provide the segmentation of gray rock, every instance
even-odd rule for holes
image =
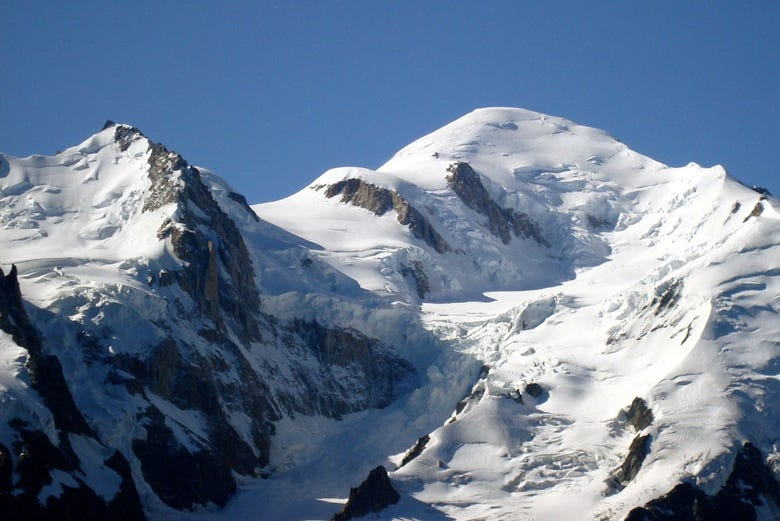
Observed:
[[[411,261],[412,266],[403,266],[400,270],[400,274],[404,277],[410,279],[420,299],[423,299],[431,289],[429,280],[423,269],[423,264],[419,261]]]
[[[763,213],[764,209],[763,203],[760,201],[756,203],[756,204],[749,214],[743,221],[743,222],[747,222],[751,217],[757,217],[761,215]]]
[[[629,424],[637,431],[641,431],[650,425],[654,421],[654,416],[651,409],[647,405],[647,403],[641,398],[635,397],[627,411],[621,411],[621,416],[624,416],[625,423]]]
[[[650,306],[653,308],[656,315],[658,315],[667,310],[675,306],[679,300],[681,296],[684,283],[682,279],[672,279],[660,284],[655,290],[655,294]]]
[[[398,222],[403,225],[408,225],[414,236],[432,247],[437,253],[451,252],[451,248],[443,238],[434,228],[423,214],[413,207],[395,191],[379,187],[359,179],[354,178],[335,183],[327,187],[325,193],[326,197],[331,198],[341,194],[341,201],[366,209],[379,216],[383,215],[391,209],[396,210]]]
[[[201,450],[192,452],[178,442],[173,432],[165,423],[165,418],[160,411],[152,406],[141,419],[143,425],[147,433],[146,438],[133,441],[133,451],[140,461],[144,478],[151,486],[160,499],[173,508],[182,509],[191,509],[196,505],[206,506],[210,502],[223,507],[229,498],[235,493],[237,486],[229,465],[220,461],[219,451]]]
[[[636,477],[643,463],[650,451],[651,439],[651,435],[638,435],[632,441],[627,456],[619,468],[614,472],[610,481],[611,489],[619,490],[624,487]]]
[[[631,511],[625,521],[755,521],[758,517],[757,509],[761,507],[762,512],[776,512],[780,505],[780,485],[767,465],[761,452],[750,442],[746,442],[738,451],[732,471],[723,487],[713,496],[708,495],[691,483],[685,482],[676,486],[667,494]]]
[[[69,444],[60,437],[60,446],[54,445],[42,431],[30,428],[26,423],[16,419],[8,423],[17,435],[13,450],[17,464],[14,469],[9,449],[0,445],[0,474],[15,474],[18,479],[14,483],[0,475],[0,510],[7,519],[64,520],[76,519],[92,521],[111,519],[139,521],[144,519],[139,497],[132,478],[128,462],[117,450],[103,462],[104,466],[116,472],[121,478],[119,490],[113,498],[107,501],[94,492],[83,480],[79,461]],[[43,505],[38,499],[44,487],[52,483],[51,472],[55,470],[68,474],[75,485],[63,486],[60,495],[49,497]]]
[[[423,451],[427,445],[430,440],[430,436],[426,434],[418,439],[414,445],[405,454],[398,468],[400,468],[404,466],[419,456]]]
[[[348,500],[343,509],[332,517],[332,521],[345,521],[372,513],[380,512],[389,506],[396,503],[400,500],[400,494],[393,488],[384,466],[378,466],[370,472],[366,480],[356,488],[351,488]]]
[[[534,398],[539,398],[543,396],[545,392],[545,390],[540,384],[533,382],[527,384],[525,388],[525,392]]]
[[[550,246],[549,241],[543,236],[540,226],[526,214],[513,209],[499,206],[489,195],[479,176],[468,163],[458,162],[450,165],[447,170],[451,174],[446,177],[447,183],[466,206],[488,218],[488,228],[491,233],[502,240],[505,245],[511,241],[512,233],[516,237],[529,238],[534,239],[539,245]]]
[[[150,143],[149,170],[150,187],[141,211],[153,211],[167,204],[177,204],[176,222],[167,219],[158,231],[158,238],[169,237],[175,254],[187,264],[176,273],[177,282],[196,302],[200,311],[211,319],[221,328],[223,320],[230,320],[243,340],[260,339],[253,314],[259,307],[260,298],[256,289],[252,264],[245,242],[234,222],[225,214],[202,181],[198,170],[187,163],[180,155],[169,151],[161,144]],[[116,140],[122,145],[142,134],[121,125],[116,131]]]
[[[37,392],[52,415],[58,434],[58,445],[54,445],[42,431],[16,418],[10,420],[9,427],[16,432],[16,440],[10,449],[0,444],[0,511],[8,514],[10,519],[69,519],[76,516],[80,519],[144,519],[139,498],[127,462],[118,450],[103,464],[117,471],[121,478],[120,491],[113,500],[106,502],[82,481],[80,463],[71,445],[69,434],[78,434],[92,438],[102,444],[77,407],[65,379],[61,363],[55,355],[44,353],[43,338],[34,326],[25,308],[18,282],[16,266],[12,266],[7,276],[0,269],[0,329],[12,336],[14,342],[28,352],[27,368],[31,387]],[[60,497],[50,499],[42,506],[37,498],[42,489],[51,482],[50,472],[55,469],[69,474],[79,487],[64,487]],[[7,476],[18,475],[15,483]],[[14,470],[13,465],[14,459],[18,462]]]
[[[325,327],[316,322],[297,320],[288,325],[288,331],[293,335],[286,340],[290,348],[301,347],[320,364],[316,371],[301,372],[297,375],[301,388],[296,390],[298,395],[308,397],[304,403],[293,397],[280,397],[286,409],[293,413],[318,414],[334,417],[368,408],[382,408],[388,405],[413,382],[416,372],[408,362],[394,355],[386,345],[355,330]]]

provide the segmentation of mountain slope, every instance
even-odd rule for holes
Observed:
[[[0,345],[3,355],[0,445],[0,498],[17,509],[36,508],[56,518],[58,508],[82,494],[98,513],[119,508],[152,518],[328,519],[341,508],[338,504],[377,464],[385,464],[402,500],[377,516],[389,519],[565,519],[575,508],[585,519],[772,518],[780,507],[776,398],[780,341],[778,259],[780,234],[776,200],[736,182],[720,167],[669,167],[637,153],[602,131],[518,108],[479,109],[405,147],[379,169],[332,169],[286,200],[251,207],[219,177],[152,142],[131,126],[111,124],[85,142],[51,158],[0,156],[0,263],[10,271],[3,290],[10,307],[0,309]],[[46,469],[30,475],[27,453]]]
[[[96,481],[94,456],[72,453],[73,435],[87,435],[94,443],[114,448],[129,462],[129,469],[103,497],[110,501],[127,484],[148,512],[221,506],[237,491],[236,475],[254,477],[268,473],[273,420],[300,413],[334,416],[387,404],[414,376],[414,368],[387,345],[346,325],[321,323],[304,317],[281,321],[264,314],[259,308],[264,271],[251,268],[260,261],[266,270],[307,254],[298,241],[258,220],[245,201],[217,179],[187,164],[181,157],[152,142],[132,127],[109,124],[102,132],[55,157],[1,158],[5,171],[1,181],[4,264],[12,265],[7,292],[20,304],[4,313],[3,346],[9,353],[3,411],[5,459],[12,476],[2,492],[22,514],[28,507],[13,498],[34,498],[54,519],[58,515],[52,506],[62,488]],[[43,459],[56,448],[70,457],[50,471],[24,477],[26,454]],[[342,279],[333,273],[314,265],[307,268],[312,285],[325,287]],[[282,249],[273,263],[261,261],[275,256],[257,247],[258,243]],[[46,379],[38,376],[39,360],[52,360]],[[45,434],[50,443],[33,445],[27,438]],[[73,395],[63,402],[47,396]],[[64,422],[57,417],[79,419]]]
[[[421,308],[428,328],[459,350],[491,366],[448,423],[433,431],[419,457],[392,474],[402,490],[456,518],[563,519],[573,507],[595,519],[620,519],[684,481],[713,496],[724,486],[744,442],[760,449],[760,462],[776,460],[777,409],[770,402],[777,382],[774,367],[778,353],[778,223],[775,202],[729,178],[723,168],[670,168],[635,153],[606,134],[561,119],[512,109],[480,109],[406,147],[376,172],[344,168],[326,173],[306,190],[283,201],[254,207],[260,216],[325,247],[324,259],[372,290],[415,302],[412,284],[425,279],[430,290]],[[348,197],[329,197],[330,188],[352,180],[392,191],[421,212],[452,249],[439,251],[398,220],[381,215],[381,227],[366,234],[371,216],[364,203]],[[620,420],[636,397],[653,412],[654,422],[637,429]],[[535,224],[526,233],[500,234],[500,216],[514,213]],[[465,170],[471,178],[458,185],[452,175]],[[416,276],[410,281],[403,271],[416,260]],[[485,291],[491,302],[469,300]],[[762,492],[776,494],[775,482]]]

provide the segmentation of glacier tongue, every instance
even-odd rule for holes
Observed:
[[[68,421],[26,369],[37,352],[14,335],[15,319],[1,307],[0,470],[24,468],[21,445],[73,453],[74,462],[49,467],[35,479],[0,481],[0,493],[23,489],[44,507],[78,484],[103,509],[117,497],[134,502],[123,482],[131,473],[146,517],[171,519],[329,519],[373,467],[384,465],[402,500],[375,516],[382,519],[569,519],[573,510],[583,519],[672,519],[702,509],[768,519],[780,508],[778,414],[780,230],[776,200],[741,185],[719,167],[669,167],[637,153],[606,133],[567,120],[520,109],[479,109],[406,146],[380,169],[334,168],[288,199],[250,207],[225,181],[149,140],[133,127],[111,124],[83,143],[53,157],[0,158],[0,263],[14,264],[30,321],[41,338],[40,355],[58,363],[72,401]]]

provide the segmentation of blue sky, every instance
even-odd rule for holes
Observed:
[[[253,203],[278,199],[301,189],[329,167],[351,165],[377,168],[402,146],[479,106],[518,106],[560,116],[609,131],[637,151],[669,164],[723,164],[736,178],[780,193],[780,108],[780,2],[755,0],[742,2],[508,1],[253,1],[245,2],[155,1],[62,1],[6,0],[0,4],[0,150],[13,155],[49,154],[77,143],[100,128],[106,119],[131,123],[194,163],[215,170]]]

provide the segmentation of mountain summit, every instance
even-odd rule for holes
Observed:
[[[669,167],[635,152],[609,134],[560,118],[514,108],[479,109],[406,146],[380,169],[340,168],[327,171],[298,193],[280,201],[251,206],[223,180],[128,126],[109,122],[101,132],[55,156],[0,159],[0,512],[54,520],[76,509],[82,519],[329,519],[370,471],[383,464],[399,499],[373,515],[383,519],[569,519],[573,510],[585,519],[774,519],[780,507],[778,377],[780,362],[780,221],[775,198],[734,181],[722,167]]]

